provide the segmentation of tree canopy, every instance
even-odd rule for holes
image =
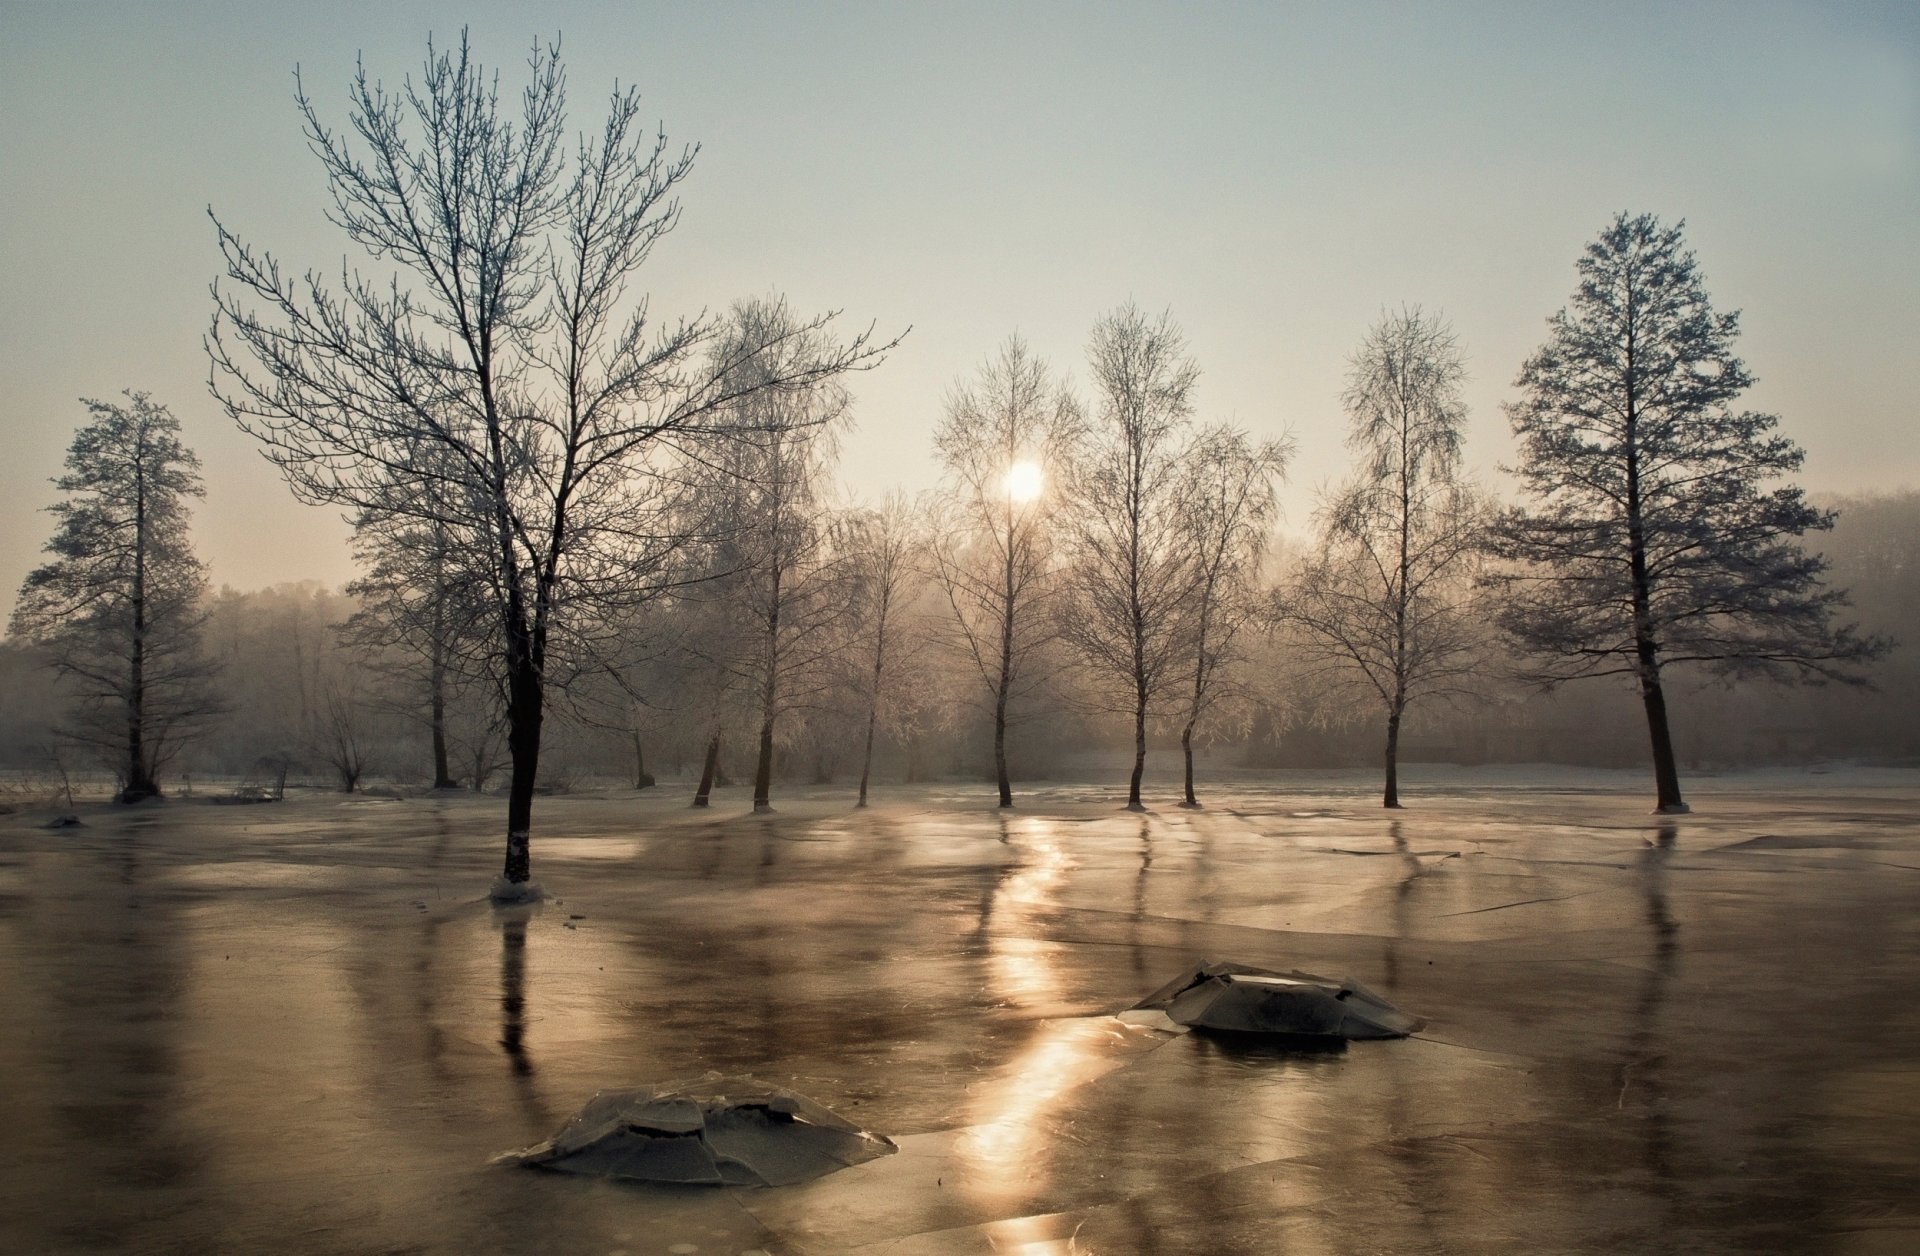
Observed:
[[[1682,243],[1682,225],[1622,213],[1584,250],[1572,303],[1552,317],[1548,342],[1524,364],[1508,414],[1522,454],[1517,468],[1526,502],[1504,516],[1496,550],[1517,565],[1498,577],[1503,631],[1529,658],[1525,673],[1543,684],[1617,674],[1635,679],[1647,711],[1660,809],[1683,810],[1668,727],[1661,670],[1676,664],[1704,664],[1729,674],[1857,681],[1859,666],[1885,648],[1833,620],[1846,595],[1822,584],[1826,561],[1800,545],[1802,535],[1831,528],[1835,516],[1810,504],[1799,487],[1779,481],[1802,466],[1802,450],[1777,432],[1778,417],[1735,406],[1754,379],[1733,350],[1739,315],[1714,311],[1693,254]]]

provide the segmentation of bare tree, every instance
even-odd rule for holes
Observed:
[[[43,646],[61,680],[74,686],[78,702],[67,735],[98,749],[116,769],[124,802],[160,796],[160,769],[222,709],[209,686],[214,670],[200,650],[205,577],[188,539],[188,499],[203,495],[196,456],[181,442],[178,420],[146,393],[128,391],[125,405],[84,400],[92,418],[78,430],[66,458],[67,473],[53,481],[66,498],[49,508],[60,524],[45,549],[54,559],[30,572],[23,583],[11,621],[12,634]]]
[[[1073,598],[1067,633],[1133,724],[1135,750],[1126,807],[1140,811],[1148,723],[1157,699],[1184,656],[1183,618],[1194,580],[1194,556],[1183,542],[1179,526],[1184,446],[1193,411],[1191,393],[1200,372],[1169,312],[1151,320],[1130,302],[1095,324],[1088,353],[1097,400],[1092,438],[1072,468],[1069,522]]]
[[[995,769],[1000,807],[1014,805],[1005,743],[1010,722],[1018,718],[1019,701],[1042,680],[1040,661],[1059,629],[1049,606],[1057,591],[1051,531],[1061,500],[1045,479],[1064,470],[1083,427],[1080,413],[1062,386],[1016,333],[981,368],[974,382],[953,388],[934,441],[945,472],[930,550],[933,572],[950,605],[958,646],[985,686],[993,713]]]
[[[692,724],[702,750],[701,771],[691,805],[699,809],[710,806],[712,790],[727,783],[722,746],[739,732],[747,713],[755,632],[740,613],[750,572],[750,548],[741,516],[749,485],[722,467],[705,467],[709,484],[689,498],[695,516],[683,529],[702,538],[694,569],[701,578],[690,583],[671,603],[676,628],[671,645],[676,680],[674,705]]]
[[[1381,704],[1385,719],[1383,806],[1399,808],[1398,749],[1404,713],[1418,699],[1451,691],[1479,666],[1481,637],[1471,607],[1475,575],[1489,517],[1483,497],[1459,477],[1465,370],[1457,339],[1443,319],[1415,307],[1382,317],[1351,360],[1344,400],[1358,467],[1350,481],[1321,502],[1318,552],[1300,565],[1286,612],[1308,631],[1309,651],[1357,672]]]
[[[1659,812],[1684,812],[1662,674],[1676,664],[1703,664],[1724,674],[1860,682],[1858,667],[1885,652],[1888,644],[1833,622],[1846,594],[1823,586],[1826,560],[1801,548],[1800,536],[1833,527],[1834,513],[1811,506],[1798,487],[1773,483],[1802,466],[1802,450],[1775,432],[1776,416],[1732,409],[1753,378],[1732,349],[1739,317],[1714,312],[1680,226],[1622,213],[1585,249],[1573,303],[1550,319],[1551,338],[1524,366],[1517,382],[1524,396],[1507,410],[1523,456],[1518,472],[1531,506],[1508,513],[1497,532],[1497,553],[1519,565],[1497,576],[1501,627],[1533,660],[1528,677],[1545,685],[1602,676],[1628,676],[1637,683],[1649,730]]]
[[[628,297],[634,276],[679,218],[673,190],[691,171],[694,149],[670,153],[666,138],[643,130],[638,92],[616,90],[601,129],[565,146],[566,87],[556,47],[535,45],[517,113],[499,98],[497,80],[471,59],[464,34],[454,52],[429,51],[421,78],[391,93],[360,69],[352,82],[349,134],[329,129],[303,88],[296,94],[308,141],[330,183],[330,219],[389,274],[292,277],[215,220],[229,284],[214,285],[216,312],[207,342],[215,392],[241,427],[259,439],[301,500],[445,524],[483,540],[512,764],[504,868],[497,895],[529,895],[531,816],[551,655],[596,613],[652,595],[681,544],[666,528],[660,457],[716,436],[717,419],[749,393],[803,386],[875,364],[883,350],[863,334],[835,346],[821,332],[831,316],[783,323],[763,344],[734,340],[731,356],[709,355],[719,325],[704,315],[655,329],[645,300]],[[732,367],[756,358],[780,361],[779,371],[744,378]],[[439,447],[439,459],[416,458],[422,444]],[[422,476],[438,482],[434,493],[413,490]],[[809,353],[780,352],[804,341]]]
[[[428,729],[435,789],[457,788],[450,757],[450,706],[457,696],[475,688],[492,691],[496,686],[487,669],[495,619],[484,579],[485,557],[453,532],[446,519],[454,512],[431,508],[401,515],[363,510],[355,520],[354,550],[366,573],[346,587],[359,606],[341,628],[347,641],[365,654],[371,666],[396,682],[378,700],[386,709]],[[436,483],[425,479],[417,487],[426,491]]]
[[[754,626],[751,650],[740,660],[756,700],[758,742],[753,809],[768,812],[776,734],[784,713],[811,705],[827,689],[836,629],[851,611],[847,544],[836,533],[824,493],[837,448],[837,431],[849,422],[851,398],[836,381],[778,384],[794,374],[789,357],[807,358],[819,352],[782,302],[752,301],[738,304],[715,356],[727,368],[729,385],[741,395],[726,408],[739,433],[708,466],[732,482],[733,549],[743,564],[735,587],[742,621]]]
[[[917,642],[910,638],[903,644],[904,618],[926,549],[926,540],[914,507],[903,495],[896,493],[885,498],[877,509],[860,513],[851,522],[858,607],[872,665],[862,678],[865,690],[865,733],[857,806],[867,805],[876,730],[891,702],[895,679]]]
[[[329,679],[324,691],[322,704],[309,731],[308,741],[317,757],[331,767],[343,793],[353,793],[371,766],[373,755],[364,694],[354,672]]]
[[[723,743],[734,720],[747,678],[742,660],[748,658],[740,626],[733,612],[734,602],[722,590],[708,588],[704,605],[694,603],[699,609],[686,612],[699,615],[699,627],[709,630],[690,632],[683,651],[691,659],[688,709],[697,714],[704,738],[701,773],[691,805],[700,808],[709,807],[713,788],[728,783],[722,760]]]
[[[631,754],[630,779],[635,790],[651,789],[657,781],[648,767],[647,748],[673,684],[672,613],[665,598],[636,607],[616,623],[599,623],[591,651],[592,665],[573,674],[566,685],[559,688],[556,701],[573,726],[614,735]]]
[[[1179,529],[1193,564],[1191,591],[1183,610],[1192,681],[1181,725],[1181,741],[1184,763],[1184,807],[1198,807],[1193,774],[1194,732],[1220,699],[1233,665],[1238,662],[1241,631],[1262,615],[1257,582],[1278,506],[1275,487],[1293,453],[1290,441],[1253,442],[1245,432],[1222,424],[1202,431],[1187,450],[1179,499]]]

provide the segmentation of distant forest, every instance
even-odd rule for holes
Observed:
[[[336,788],[355,745],[363,782],[430,784],[434,767],[425,718],[344,628],[360,605],[354,596],[307,581],[248,592],[224,587],[210,599],[204,637],[229,708],[207,737],[190,745],[168,769],[169,793],[187,777],[262,778],[283,760],[295,781]],[[1879,764],[1920,764],[1920,664],[1909,640],[1920,615],[1920,491],[1839,497],[1818,503],[1840,512],[1835,529],[1815,540],[1862,628],[1901,639],[1901,646],[1871,667],[1873,687],[1735,685],[1691,676],[1676,684],[1675,734],[1683,764],[1692,770],[1850,760]],[[1647,732],[1632,681],[1564,687],[1548,693],[1503,677],[1496,668],[1455,699],[1412,712],[1402,750],[1407,761],[1463,764],[1540,762],[1623,767],[1645,763]],[[1351,678],[1306,664],[1284,629],[1260,635],[1243,714],[1211,737],[1202,761],[1211,768],[1375,767],[1380,753],[1377,710],[1351,693]],[[561,791],[588,783],[628,786],[649,775],[689,790],[699,775],[707,729],[704,713],[634,705],[629,720],[608,720],[605,702],[558,703],[542,768],[543,788]],[[924,719],[884,727],[875,747],[875,775],[882,782],[946,779],[991,781],[991,712],[969,699],[958,675],[927,680]],[[59,684],[32,647],[8,640],[0,651],[0,768],[45,783],[56,769]],[[1084,752],[1110,750],[1117,765],[1129,731],[1124,717],[1085,710],[1056,683],[1010,735],[1016,777],[1042,780]],[[807,710],[775,753],[776,778],[791,783],[850,783],[858,773],[863,694],[851,687]],[[506,755],[496,713],[482,694],[467,693],[448,719],[454,770],[464,787],[501,788]],[[1176,767],[1175,729],[1158,723],[1151,766],[1162,772]],[[737,782],[753,767],[747,742],[735,739],[721,767]],[[112,771],[69,750],[68,769],[80,774]]]
[[[1011,335],[947,391],[931,440],[942,481],[920,499],[849,500],[835,489],[838,453],[854,426],[852,378],[881,366],[907,335],[763,296],[678,321],[656,321],[642,295],[642,268],[679,222],[678,191],[698,153],[649,128],[637,90],[616,90],[603,125],[573,143],[558,45],[535,45],[516,107],[461,38],[396,94],[358,70],[342,127],[302,90],[296,99],[336,225],[377,272],[303,273],[214,216],[221,262],[205,344],[214,396],[303,501],[343,512],[362,576],[343,589],[210,590],[190,532],[201,467],[164,402],[130,388],[122,401],[88,400],[57,487],[47,559],[23,581],[0,662],[0,763],[51,782],[107,770],[123,803],[188,791],[190,776],[484,790],[508,784],[501,896],[531,896],[532,797],[594,780],[698,779],[692,802],[750,775],[755,811],[771,809],[775,784],[884,781],[990,777],[1007,808],[1014,781],[1064,772],[1080,752],[1131,750],[1127,806],[1140,810],[1150,752],[1184,767],[1183,804],[1197,807],[1194,767],[1381,766],[1383,806],[1397,807],[1399,761],[1651,763],[1657,811],[1682,813],[1685,769],[1834,758],[1911,762],[1920,752],[1914,662],[1895,642],[1916,620],[1920,498],[1911,492],[1813,504],[1795,481],[1805,457],[1774,416],[1739,406],[1754,377],[1734,351],[1740,316],[1715,308],[1680,223],[1620,211],[1575,259],[1576,288],[1514,380],[1512,502],[1466,474],[1465,348],[1438,310],[1385,310],[1350,357],[1343,396],[1350,474],[1312,497],[1310,539],[1275,534],[1293,442],[1200,413],[1197,363],[1173,314],[1123,302],[1091,324],[1078,384]]]

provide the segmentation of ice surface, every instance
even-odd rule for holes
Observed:
[[[1920,1251],[1920,772],[1690,777],[1691,817],[1649,818],[1642,774],[1403,773],[1409,808],[1383,813],[1370,776],[1304,772],[1215,785],[1202,812],[1175,809],[1176,784],[1143,816],[1119,812],[1110,782],[1024,789],[1011,816],[976,786],[884,790],[860,813],[847,789],[793,794],[776,817],[751,817],[738,790],[699,813],[669,784],[641,795],[539,800],[531,853],[547,906],[495,909],[484,896],[503,854],[504,802],[453,795],[351,808],[324,794],[264,807],[84,805],[85,828],[46,832],[53,806],[0,818],[0,1252],[655,1252],[829,1254],[1077,1251],[1102,1256],[1316,1252]],[[799,1185],[732,1192],[502,1170],[488,1156],[550,1137],[590,1094],[619,1080],[700,1075],[750,1073],[894,1139],[900,1151]],[[1204,956],[1353,978],[1430,1022],[1416,1037],[1330,1055],[1123,1023],[1112,1014]]]

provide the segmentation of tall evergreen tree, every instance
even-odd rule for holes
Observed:
[[[1825,559],[1800,547],[1800,536],[1832,527],[1835,515],[1808,504],[1800,488],[1776,482],[1802,465],[1803,451],[1775,431],[1777,416],[1734,408],[1754,379],[1733,351],[1739,316],[1714,312],[1680,225],[1622,213],[1584,252],[1572,304],[1550,319],[1551,338],[1526,363],[1517,382],[1524,396],[1506,408],[1521,449],[1519,473],[1528,504],[1509,513],[1498,530],[1496,552],[1519,565],[1499,577],[1501,627],[1534,658],[1529,675],[1545,684],[1610,675],[1633,677],[1646,710],[1660,812],[1684,812],[1662,676],[1672,665],[1700,663],[1733,675],[1859,681],[1858,667],[1887,647],[1832,621],[1846,594],[1822,585]]]
[[[160,770],[219,710],[209,685],[212,670],[199,649],[205,575],[188,542],[188,499],[203,495],[196,456],[181,442],[178,420],[145,392],[126,392],[126,405],[86,400],[91,419],[77,431],[66,458],[67,473],[53,481],[66,498],[49,508],[60,524],[45,549],[54,559],[26,576],[12,619],[12,633],[41,645],[76,699],[68,734],[99,749],[117,771],[122,801],[136,801],[161,794]]]

